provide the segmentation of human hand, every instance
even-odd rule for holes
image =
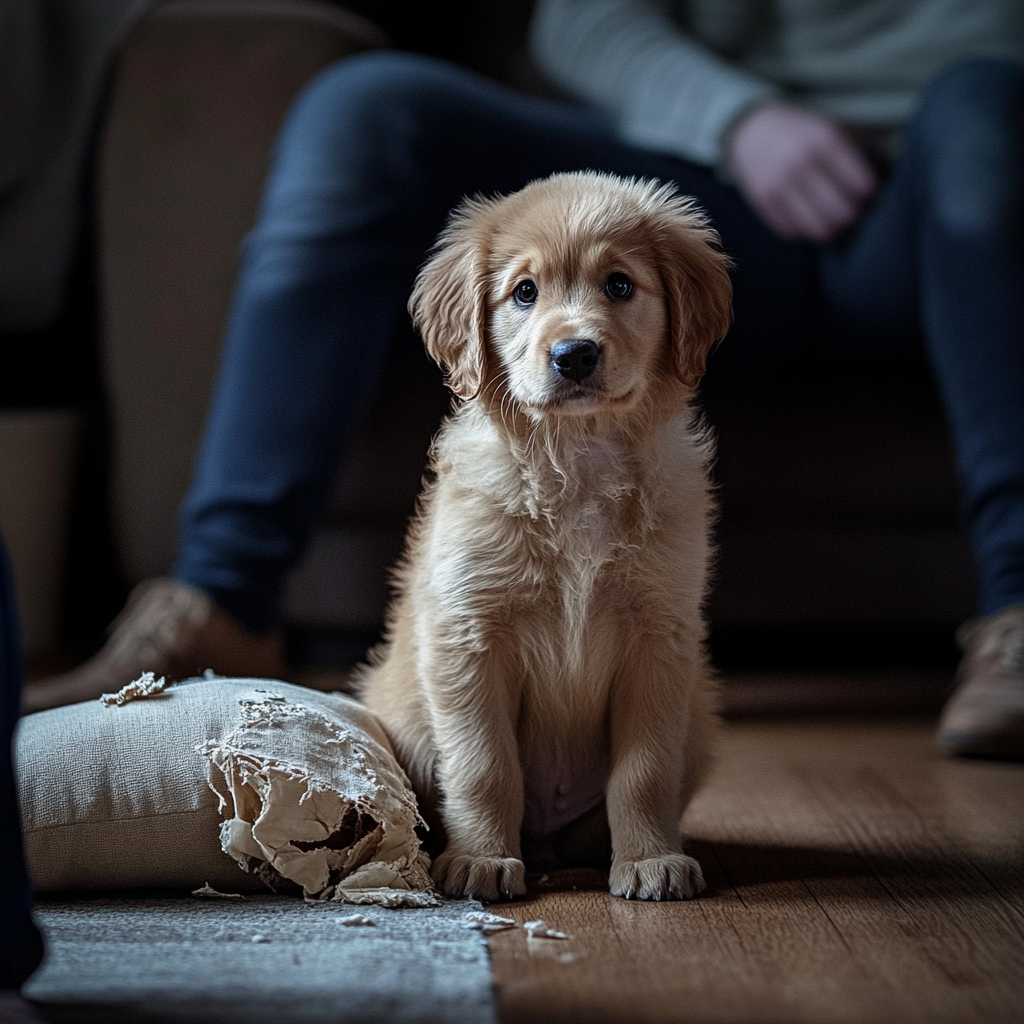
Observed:
[[[877,190],[877,175],[859,150],[836,124],[822,115],[795,105],[772,102],[758,107],[741,118],[729,137],[725,159],[726,169],[732,174],[744,196],[766,223],[786,239],[825,242],[858,218],[863,202]]]

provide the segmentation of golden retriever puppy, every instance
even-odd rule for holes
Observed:
[[[525,893],[520,835],[543,838],[605,803],[612,844],[611,892],[632,899],[690,898],[704,887],[700,866],[681,849],[680,817],[706,766],[715,725],[713,686],[705,653],[702,611],[710,551],[709,441],[688,406],[711,346],[726,332],[732,312],[728,263],[704,217],[670,186],[586,172],[554,175],[503,199],[471,199],[456,210],[417,280],[409,308],[431,356],[445,368],[458,406],[435,440],[430,474],[397,573],[386,638],[356,679],[366,705],[378,716],[427,811],[436,807],[447,842],[432,871],[443,892],[490,900]]]

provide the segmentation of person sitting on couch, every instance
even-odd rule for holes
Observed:
[[[1024,13],[1017,0],[842,0],[833,4],[702,0],[541,0],[532,23],[532,49],[546,73],[572,98],[563,102],[519,95],[453,65],[410,54],[381,52],[351,57],[321,73],[298,98],[281,133],[256,226],[249,239],[227,332],[222,367],[194,478],[182,511],[180,553],[170,580],[149,581],[132,598],[104,650],[78,670],[29,689],[29,709],[81,699],[118,686],[145,669],[179,677],[208,666],[229,674],[280,674],[282,658],[276,620],[283,579],[311,533],[344,442],[383,372],[384,356],[418,265],[451,209],[466,194],[508,192],[556,171],[586,168],[671,181],[705,206],[735,263],[735,327],[709,366],[711,376],[820,353],[879,354],[925,345],[948,417],[964,491],[964,511],[981,577],[979,617],[962,631],[965,653],[958,684],[940,723],[938,741],[951,752],[1024,758],[1024,115]]]

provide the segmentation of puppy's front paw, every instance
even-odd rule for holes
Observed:
[[[435,883],[447,896],[460,897],[468,896],[489,902],[526,894],[525,869],[523,862],[517,858],[483,857],[445,852],[435,860],[431,873]]]
[[[610,873],[610,892],[628,899],[661,900],[691,899],[706,888],[701,868],[696,859],[682,854],[666,854],[661,856],[637,861],[622,860],[614,863]]]

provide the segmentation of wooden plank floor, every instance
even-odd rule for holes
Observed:
[[[895,720],[857,723],[796,721],[730,722],[716,773],[688,812],[686,824],[711,891],[690,903],[642,904],[609,897],[599,873],[576,872],[536,880],[528,899],[491,908],[522,922],[538,918],[572,935],[571,940],[528,939],[521,930],[496,933],[490,940],[502,1024],[533,1022],[748,1022],[752,1024],[908,1022],[1009,1024],[1024,1021],[1024,766],[948,760],[934,753],[931,721]]]

